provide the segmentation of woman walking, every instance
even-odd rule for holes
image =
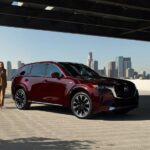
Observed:
[[[6,68],[5,70],[3,62],[0,62],[0,107],[1,109],[4,105],[4,102],[5,92],[7,85],[6,72]]]

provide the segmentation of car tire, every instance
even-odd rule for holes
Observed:
[[[25,110],[30,108],[31,103],[27,101],[27,95],[24,89],[22,88],[20,88],[16,90],[14,98],[15,104],[17,108],[21,110]]]
[[[71,109],[73,114],[77,117],[81,119],[90,118],[92,114],[92,102],[90,97],[84,92],[79,92],[77,93],[72,97],[71,102]]]

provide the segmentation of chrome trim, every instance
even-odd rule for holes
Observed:
[[[115,107],[109,107],[109,111],[112,111],[116,109]]]
[[[29,102],[37,104],[42,104],[51,105],[58,106],[62,106],[64,105],[58,104],[57,104],[45,102],[32,101],[29,100]]]
[[[105,88],[109,89],[110,91],[111,89],[111,93],[112,92],[114,97],[116,98],[120,98],[118,97],[117,97],[114,87],[110,87],[106,86]]]
[[[126,106],[116,107],[111,107],[113,106],[109,107],[108,111],[109,110],[110,111],[119,110],[133,108],[137,108],[138,105],[128,105],[130,106]]]
[[[111,90],[112,93],[114,97],[120,99],[125,99],[122,97],[118,97],[116,94],[114,87],[105,86],[107,87],[104,87],[110,90]],[[133,97],[129,97],[126,99],[131,98],[132,98],[136,95],[136,90],[137,92],[136,88],[133,96]]]

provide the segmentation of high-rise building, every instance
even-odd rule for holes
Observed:
[[[111,61],[110,63],[109,61],[108,68],[108,77],[113,77],[113,78],[117,77],[116,64],[116,62],[115,61]]]
[[[7,80],[10,81],[12,76],[12,66],[10,61],[7,61]]]
[[[23,65],[25,64],[20,61],[18,61],[18,68],[23,67],[21,66],[25,66]]]
[[[149,79],[150,79],[150,74],[147,74],[146,78]]]
[[[116,58],[116,67],[118,78],[127,78],[125,77],[129,78],[126,76],[128,71],[130,71],[131,68],[132,70],[132,65],[131,58],[130,57],[126,57],[120,56]]]
[[[141,76],[144,78],[142,79],[146,78],[146,71],[141,71]]]
[[[87,66],[91,68],[92,68],[93,59],[92,54],[92,52],[89,52],[87,62]]]
[[[12,69],[11,77],[13,78],[16,74],[17,73],[17,69]]]
[[[129,72],[132,67],[131,58],[129,57],[125,57],[123,61],[124,61],[123,66],[124,73],[124,77],[125,77],[129,78],[126,76],[127,69],[129,68]]]
[[[130,68],[127,68],[126,71],[126,78],[131,79],[135,78],[134,77],[134,69]]]
[[[25,64],[26,63],[21,63],[21,66],[24,66]]]
[[[134,79],[138,79],[138,75],[139,75],[137,71],[134,71]]]
[[[104,66],[104,69],[102,69],[98,70],[98,74],[102,76],[106,76],[106,68]]]
[[[20,61],[18,61],[18,67],[19,69],[22,65],[22,62]]]
[[[120,56],[116,58],[116,63],[117,77],[120,78],[124,78],[124,60],[123,56]]]
[[[98,72],[98,61],[96,60],[94,61],[93,61],[92,65],[92,69],[97,72]]]

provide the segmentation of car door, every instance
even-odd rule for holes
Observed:
[[[29,80],[30,86],[30,90],[29,95],[30,93],[30,99],[33,101],[43,101],[44,94],[43,87],[45,86],[43,86],[45,79],[47,64],[45,63],[35,63],[37,64],[33,64],[32,67]]]
[[[63,74],[59,67],[55,64],[51,63],[49,63],[47,67],[47,71],[44,86],[44,101],[47,102],[55,104],[58,104],[63,105],[63,103],[65,98],[66,86],[67,82],[65,78],[63,78],[64,75]],[[53,72],[54,73],[59,73],[60,77],[61,78],[53,77],[52,76]]]

